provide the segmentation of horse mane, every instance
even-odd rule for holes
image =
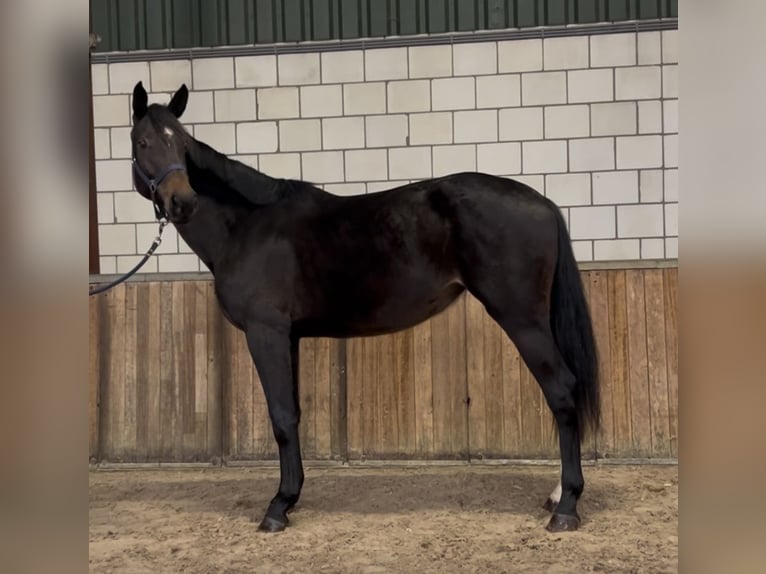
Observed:
[[[200,193],[214,197],[223,203],[236,204],[254,207],[270,205],[282,200],[296,192],[315,188],[306,182],[273,178],[237,160],[232,159],[203,142],[196,139],[187,131],[174,115],[163,106],[156,104],[148,107],[147,116],[156,127],[162,128],[167,126],[183,137],[186,145],[186,161],[188,174],[193,188]]]
[[[228,199],[238,203],[245,202],[254,206],[270,205],[284,198],[288,190],[284,180],[273,178],[237,160],[231,159],[203,142],[189,136],[187,141],[186,160],[190,179],[203,179],[201,193],[211,193],[224,201]],[[197,188],[192,180],[192,187]]]

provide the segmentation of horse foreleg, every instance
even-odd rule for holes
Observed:
[[[300,408],[298,403],[297,382],[297,358],[298,346],[297,341],[291,341],[288,325],[272,326],[272,322],[247,326],[247,342],[262,384],[267,403],[273,431],[279,449],[280,471],[280,483],[278,492],[271,502],[265,516],[259,526],[259,530],[274,532],[284,530],[288,523],[287,513],[298,501],[304,479],[299,440],[298,428],[300,420]]]

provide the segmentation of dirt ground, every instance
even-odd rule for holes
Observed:
[[[658,573],[678,571],[678,469],[674,466],[585,466],[586,490],[578,507],[583,521],[579,532],[550,534],[544,528],[550,515],[540,506],[557,482],[557,466],[466,466],[399,468],[307,468],[302,500],[290,516],[290,526],[280,534],[258,533],[253,517],[259,521],[278,484],[278,469],[231,469],[94,471],[90,473],[90,571],[102,573],[313,573],[510,572],[553,573],[605,572]]]

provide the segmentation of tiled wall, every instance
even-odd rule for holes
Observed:
[[[150,92],[150,101],[166,101],[184,81],[192,91],[183,122],[197,138],[273,176],[307,179],[336,194],[371,193],[410,181],[466,170],[477,170],[526,181],[564,208],[579,261],[677,258],[677,134],[678,130],[677,31],[664,31],[367,50],[92,65],[101,273],[126,272],[148,247],[156,232],[151,205],[132,190],[130,166],[130,93],[139,79]],[[205,269],[172,228],[168,228],[158,255],[143,268],[148,271],[196,271]]]

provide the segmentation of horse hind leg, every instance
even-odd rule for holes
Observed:
[[[501,321],[501,325],[518,349],[527,366],[540,385],[547,403],[553,414],[558,428],[561,463],[560,483],[551,495],[546,505],[553,514],[546,529],[553,532],[579,529],[580,518],[577,512],[577,502],[584,489],[584,479],[582,474],[579,432],[575,404],[575,378],[566,365],[556,345],[549,326],[544,324],[518,326],[507,321]]]

